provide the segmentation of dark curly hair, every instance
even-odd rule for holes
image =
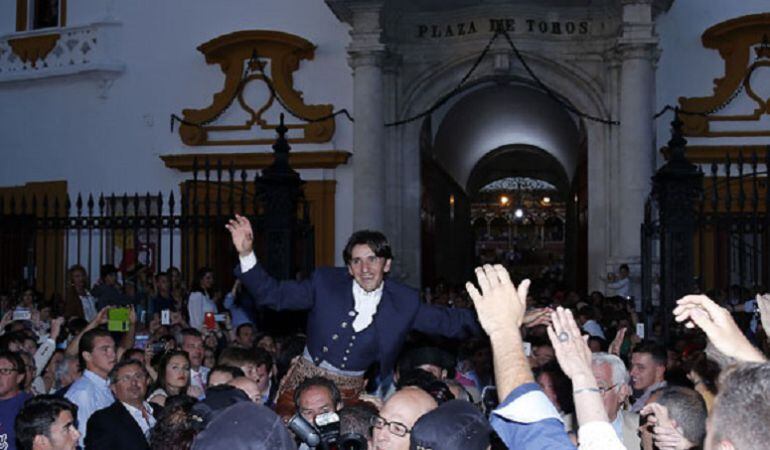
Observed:
[[[157,423],[150,431],[150,450],[189,450],[195,437],[203,428],[203,419],[193,413],[193,407],[197,402],[196,398],[183,394],[171,396],[166,400],[165,406],[157,418]]]

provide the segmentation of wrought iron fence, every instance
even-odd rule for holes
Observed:
[[[262,182],[260,174],[223,166],[221,160],[214,162],[206,159],[201,162],[194,160],[191,180],[182,183],[179,192],[131,194],[76,194],[72,200],[69,195],[0,194],[0,292],[17,290],[21,281],[45,294],[47,298],[64,295],[67,269],[74,264],[83,265],[94,282],[102,264],[114,264],[125,275],[143,266],[155,273],[176,266],[189,281],[198,268],[205,266],[214,269],[215,277],[226,287],[233,281],[232,268],[238,260],[225,225],[237,213],[249,217],[254,228],[255,253],[269,267],[279,259],[286,259],[293,273],[312,271],[314,264],[313,226],[310,222],[309,204],[303,197],[299,198],[296,216],[290,219],[288,232],[292,233],[291,246],[276,255],[267,239],[270,231],[265,224],[272,212],[266,209],[266,193],[271,187]]]
[[[749,294],[753,291],[766,290],[770,287],[770,196],[767,171],[770,166],[770,146],[760,151],[755,149],[738,151],[737,156],[726,155],[723,160],[677,172],[675,176],[662,180],[656,175],[655,185],[658,191],[647,202],[641,236],[642,276],[642,296],[648,327],[661,314],[668,314],[678,296],[696,292],[707,293],[737,291]],[[678,176],[682,179],[689,177],[687,182],[676,186]],[[701,177],[696,188],[687,184]],[[664,330],[667,335],[667,320],[662,320]],[[669,183],[669,188],[662,187],[661,183]]]

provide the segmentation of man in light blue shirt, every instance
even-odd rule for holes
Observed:
[[[97,328],[87,331],[81,338],[79,344],[79,354],[82,366],[86,368],[82,377],[72,384],[65,397],[78,406],[78,429],[81,435],[80,440],[80,447],[84,446],[86,431],[86,425],[90,417],[95,411],[108,407],[115,401],[109,386],[108,374],[115,364],[117,358],[114,340],[107,330]]]

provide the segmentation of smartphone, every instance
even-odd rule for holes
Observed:
[[[527,357],[531,356],[532,344],[529,342],[524,341],[523,344],[524,352]]]
[[[215,321],[218,322],[226,322],[226,314],[215,314],[214,317]]]
[[[204,325],[206,329],[212,330],[216,328],[216,324],[215,315],[211,312],[206,312],[204,315]]]
[[[161,312],[161,325],[171,325],[170,314],[170,310],[168,309],[163,309]]]
[[[136,335],[135,338],[134,347],[137,348],[141,349],[145,349],[148,339],[149,339],[149,335],[144,334],[142,335]]]
[[[115,332],[124,332],[128,331],[129,325],[129,308],[121,307],[117,308],[113,308],[109,309],[108,314],[108,331]]]
[[[163,342],[155,342],[150,345],[150,349],[152,350],[153,354],[159,354],[164,352],[166,348],[166,344]]]
[[[645,337],[645,325],[642,323],[638,323],[636,326],[636,334],[639,338],[644,339]]]
[[[18,308],[14,310],[12,318],[13,321],[24,320],[30,320],[31,318],[31,312],[29,309],[23,308]]]

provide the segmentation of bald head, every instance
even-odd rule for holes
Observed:
[[[261,392],[256,382],[244,376],[242,376],[233,379],[229,382],[227,384],[234,387],[239,389],[246,393],[249,398],[254,402],[260,404],[261,402],[260,395],[261,397]]]
[[[384,420],[390,423],[400,423],[410,430],[421,416],[434,409],[438,406],[434,398],[422,389],[410,386],[402,389],[394,394],[383,406],[379,414]],[[398,436],[391,431],[392,426],[385,426],[381,428],[374,428],[373,435],[376,450],[409,450],[409,434]]]

